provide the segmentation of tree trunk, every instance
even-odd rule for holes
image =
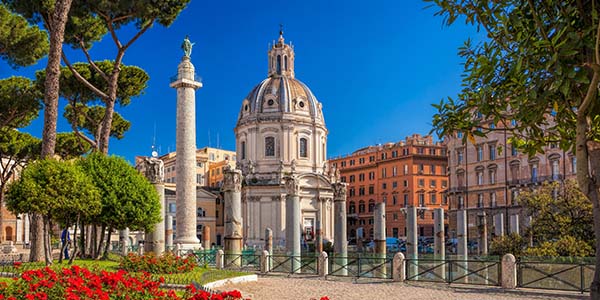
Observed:
[[[90,238],[90,252],[89,254],[90,258],[94,258],[98,255],[96,254],[97,244],[97,226],[95,225],[91,225]]]
[[[106,226],[104,225],[102,225],[100,233],[100,237],[98,240],[98,246],[97,244],[95,259],[99,259],[101,258],[102,250],[102,243],[104,239],[105,235]]]
[[[69,260],[69,265],[71,265],[74,259],[75,255],[77,255],[79,241],[77,238],[77,232],[80,216],[78,216],[74,226],[73,241],[74,246],[73,247],[73,251]]]
[[[108,229],[106,242],[102,256],[103,261],[104,260],[108,259],[108,253],[110,245],[112,231],[113,231],[112,227],[109,227]]]
[[[593,214],[596,249],[595,250],[596,261],[595,262],[596,266],[592,283],[590,287],[590,298],[594,300],[600,299],[600,237],[600,201],[599,197],[600,179],[598,176],[600,173],[600,142],[588,141],[587,144],[587,152],[589,159],[590,174],[591,180],[589,180],[589,186],[585,194],[592,201],[593,207]]]
[[[51,249],[49,231],[48,226],[49,228],[49,222],[48,218],[44,216],[42,220],[43,220],[43,232],[44,252],[44,256],[45,264],[48,266],[52,264],[51,254],[50,257],[48,254],[49,252],[51,253]]]
[[[113,117],[114,111],[115,101],[111,99],[107,101],[105,110],[105,114],[101,124],[100,141],[98,142],[101,153],[108,154],[108,148]],[[116,97],[116,91],[115,94]]]
[[[44,102],[44,123],[42,135],[41,158],[53,157],[55,151],[56,139],[56,128],[58,112],[60,66],[65,27],[72,2],[72,0],[56,0],[54,13],[50,16],[46,26],[50,35],[50,41],[48,59],[46,70]],[[33,213],[30,234],[31,238],[30,261],[41,261],[44,249],[40,244],[40,239],[43,235],[43,223],[42,216]]]
[[[86,227],[83,221],[81,221],[81,257],[84,258],[86,257],[87,253],[86,249],[87,245],[87,240],[86,242],[87,237],[86,232]]]

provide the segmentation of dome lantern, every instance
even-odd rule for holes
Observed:
[[[294,52],[292,47],[288,44],[286,44],[283,35],[283,29],[280,25],[279,39],[271,48],[268,53],[268,58],[269,66],[268,77],[279,77],[283,76],[287,77],[294,78]]]

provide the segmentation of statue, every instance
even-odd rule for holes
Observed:
[[[299,180],[295,177],[293,176],[289,176],[284,178],[286,191],[288,195],[299,195],[300,188],[299,184]]]
[[[145,157],[141,163],[136,167],[150,182],[154,184],[158,183],[162,183],[164,178],[164,166],[163,161],[154,157]]]
[[[191,43],[187,34],[181,46],[182,50],[183,49],[185,57],[189,58],[191,57],[192,49],[192,48],[195,43]]]
[[[255,165],[253,161],[251,160],[249,160],[248,165],[248,173],[250,174],[254,174],[255,172]]]
[[[293,174],[296,170],[296,161],[294,158],[291,163],[291,171]]]
[[[327,166],[328,168],[327,162],[324,162],[323,165],[322,170],[323,168],[322,174],[325,175],[327,174],[327,168],[328,170]]]

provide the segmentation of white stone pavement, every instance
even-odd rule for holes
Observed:
[[[544,299],[561,300],[588,299],[589,295],[572,292],[550,291],[541,290],[521,289],[507,291],[497,287],[485,287],[466,285],[451,285],[435,283],[417,282],[406,283],[366,281],[360,280],[356,282],[346,279],[342,280],[338,278],[326,280],[313,277],[284,277],[266,276],[259,278],[258,282],[253,282],[237,284],[231,284],[220,287],[219,290],[229,290],[236,289],[242,292],[244,296],[254,300],[318,300],[323,296],[327,296],[332,300],[363,300],[367,299],[384,300],[421,300],[425,299],[460,300],[466,299],[471,300],[508,299],[506,300]]]

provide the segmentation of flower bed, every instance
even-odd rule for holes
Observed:
[[[193,270],[196,266],[196,261],[194,256],[190,256],[183,258],[175,255],[169,252],[167,252],[162,255],[157,257],[154,253],[148,253],[141,256],[133,253],[130,253],[121,259],[119,267],[124,270],[132,272],[138,272],[142,271],[154,274],[168,274],[185,273]]]
[[[100,299],[104,300],[117,299],[148,299],[165,300],[169,299],[190,300],[233,300],[242,299],[240,292],[234,291],[211,295],[206,292],[197,290],[190,284],[182,296],[177,295],[174,291],[159,288],[163,280],[152,280],[149,273],[134,274],[121,270],[114,272],[101,271],[95,272],[76,266],[56,271],[47,267],[41,269],[26,271],[12,283],[0,282],[0,299],[28,300],[39,299],[43,300],[52,299],[82,300]]]

